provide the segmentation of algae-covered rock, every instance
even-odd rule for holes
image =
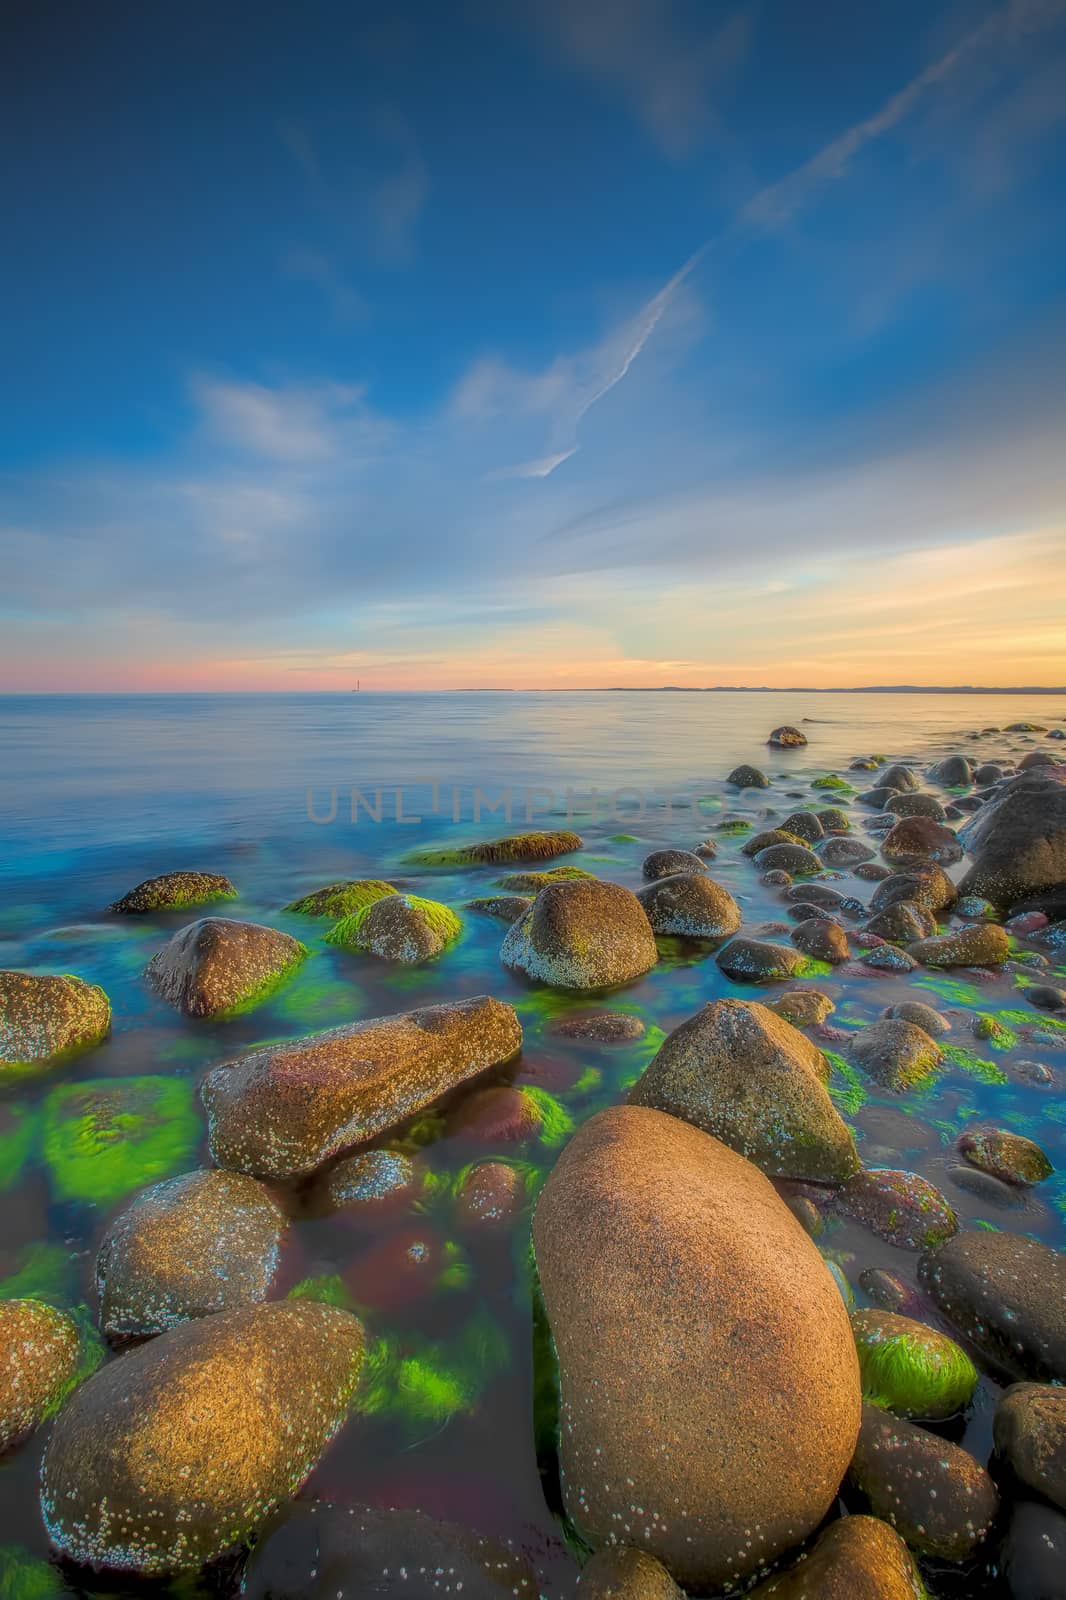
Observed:
[[[926,1592],[910,1552],[893,1528],[877,1517],[850,1515],[832,1522],[808,1553],[791,1569],[770,1579],[751,1592],[749,1600],[926,1600]]]
[[[943,1057],[942,1047],[917,1024],[901,1018],[883,1018],[859,1030],[850,1041],[850,1059],[885,1089],[898,1093],[922,1083],[938,1069]]]
[[[795,1026],[811,1026],[821,1024],[835,1009],[835,1005],[828,996],[815,989],[790,990],[765,1004],[766,1008]]]
[[[792,947],[768,941],[739,937],[731,940],[727,946],[716,955],[715,960],[723,972],[734,981],[760,983],[778,981],[802,975],[807,971],[809,959]]]
[[[761,851],[776,845],[805,845],[805,840],[781,826],[760,831],[747,838],[741,848],[741,853],[747,856],[756,856]]]
[[[846,812],[840,807],[828,807],[820,810],[815,814],[825,833],[830,833],[839,835],[849,833],[851,826],[851,822]]]
[[[35,1299],[0,1300],[0,1452],[5,1451],[40,1424],[58,1402],[75,1377],[79,1365],[80,1341],[77,1327],[67,1314]]]
[[[487,1068],[510,1060],[521,1048],[521,1028],[513,1008],[487,996],[369,1020],[256,1050],[213,1068],[205,1077],[200,1091],[207,1111],[211,1152],[218,1165],[266,1177],[288,1179],[311,1173],[340,1152],[376,1137]]]
[[[408,894],[394,893],[375,900],[360,910],[342,919],[327,935],[327,942],[346,948],[366,952],[385,960],[414,965],[437,956],[462,933],[462,925],[458,916],[445,904]]]
[[[946,1318],[990,1360],[1016,1378],[1066,1383],[1066,1256],[1039,1241],[1015,1233],[981,1230],[959,1234],[923,1256],[919,1264],[919,1280]]]
[[[618,986],[644,974],[656,964],[658,953],[652,928],[642,904],[632,892],[615,884],[592,880],[584,882],[556,883],[540,891],[528,913],[510,927],[501,948],[502,963],[544,983],[567,990],[590,990]]]
[[[865,1309],[854,1312],[851,1319],[859,1359],[864,1399],[900,1416],[918,1419],[945,1419],[964,1409],[972,1398],[979,1375],[966,1353],[950,1337],[914,1319],[881,1309]]]
[[[665,1567],[652,1555],[631,1545],[620,1545],[604,1548],[595,1553],[582,1570],[577,1586],[578,1600],[684,1600],[684,1596]]]
[[[414,864],[429,866],[470,866],[530,862],[548,860],[583,848],[584,842],[578,834],[568,830],[548,830],[529,832],[457,846],[421,847],[410,853],[407,860]]]
[[[299,898],[284,908],[289,912],[304,915],[339,920],[355,914],[379,899],[397,892],[395,886],[382,880],[358,879],[332,883]]]
[[[533,896],[551,883],[593,879],[595,875],[570,863],[551,868],[526,870],[515,873],[505,874],[496,880],[499,887],[507,891]]]
[[[110,1025],[110,1005],[104,990],[71,975],[41,975],[5,970],[0,973],[0,1080],[21,1068],[49,1062],[64,1054],[96,1044],[107,1035]]]
[[[703,872],[684,872],[659,878],[636,893],[655,933],[697,939],[713,939],[725,937],[738,931],[742,920],[740,909],[730,892]]]
[[[103,1367],[78,1390],[59,1415],[41,1467],[41,1502],[46,1528],[58,1551],[72,1560],[153,1575],[196,1568],[244,1540],[303,1481],[346,1416],[362,1363],[364,1338],[361,1323],[345,1311],[309,1301],[287,1301],[226,1312],[178,1326]]]
[[[276,1270],[285,1219],[276,1201],[257,1180],[240,1173],[200,1170],[162,1182],[143,1193],[110,1226],[98,1252],[96,1272],[103,1330],[112,1339],[157,1334],[181,1322],[264,1300]]]
[[[332,1505],[298,1500],[284,1511],[257,1544],[247,1566],[241,1592],[246,1600],[368,1600],[373,1596],[386,1600],[440,1600],[444,1595],[473,1600],[537,1600],[540,1584],[525,1558],[497,1541],[435,1519],[418,1510]]]
[[[858,1173],[847,1181],[838,1193],[837,1202],[842,1210],[896,1247],[912,1250],[928,1249],[955,1234],[958,1228],[958,1220],[953,1209],[940,1191],[920,1174],[892,1169],[873,1169]]]
[[[834,1498],[857,1436],[859,1390],[857,1358],[843,1302],[818,1250],[757,1168],[700,1130],[642,1106],[609,1108],[585,1123],[563,1152],[538,1200],[533,1227],[536,1261],[560,1365],[562,1485],[568,1511],[581,1535],[594,1546],[612,1545],[620,1536],[657,1557],[684,1587],[705,1593],[741,1581],[816,1528]]]
[[[629,1095],[630,1104],[652,1107],[695,1125],[748,1158],[770,1176],[839,1184],[859,1167],[853,1139],[827,1094],[828,1063],[812,1043],[782,1018],[758,1003],[727,999],[709,1003],[669,1035]]]
[[[994,1417],[994,1438],[997,1451],[1005,1458],[1018,1479],[1066,1511],[1066,1388],[1045,1384],[1019,1383],[1009,1387],[1001,1397]]]
[[[642,865],[642,872],[645,879],[655,880],[672,876],[679,873],[705,873],[707,869],[701,857],[692,852],[681,849],[658,849],[647,856]]]
[[[753,788],[769,788],[769,779],[758,769],[748,764],[741,764],[732,770],[725,780],[727,784],[738,789]]]
[[[193,1105],[192,1085],[185,1079],[160,1075],[88,1080],[54,1087],[44,1101],[42,1147],[54,1199],[109,1206],[133,1191],[169,1175],[187,1165],[200,1137],[200,1124]]]
[[[923,965],[944,967],[959,966],[998,966],[1008,959],[1010,952],[1010,940],[1004,929],[996,924],[983,923],[963,926],[948,933],[919,940],[908,947],[908,953]]]
[[[988,1534],[998,1512],[998,1495],[989,1475],[967,1451],[910,1422],[890,1416],[874,1405],[863,1404],[860,1436],[849,1474],[850,1481],[866,1497],[874,1513],[892,1525],[911,1548],[921,1554],[955,1562],[963,1561]]]
[[[1053,1166],[1045,1152],[1035,1142],[1007,1130],[993,1129],[968,1130],[959,1138],[957,1147],[967,1162],[1005,1182],[1018,1187],[1028,1187],[1040,1182],[1052,1174]]]
[[[465,903],[465,909],[481,916],[486,916],[508,923],[512,923],[527,912],[532,903],[532,897],[512,894],[502,894],[486,897],[479,897]]]
[[[963,850],[954,831],[926,815],[906,815],[893,825],[881,842],[881,853],[891,865],[908,866],[914,862],[933,862],[940,865],[950,865],[962,859]]]
[[[204,918],[180,930],[151,960],[145,974],[160,997],[190,1017],[218,1017],[254,1006],[275,990],[306,957],[306,947],[286,933],[262,925],[223,918]]]
[[[223,899],[236,898],[237,890],[228,877],[221,874],[198,871],[176,871],[148,879],[134,887],[108,907],[109,912],[123,914],[142,914],[157,911],[172,911]]]

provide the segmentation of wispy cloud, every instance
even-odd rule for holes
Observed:
[[[324,253],[307,249],[292,249],[283,258],[282,270],[289,279],[309,283],[319,290],[326,301],[336,321],[343,326],[365,319],[369,314],[369,306],[364,296],[350,283],[332,260]]]

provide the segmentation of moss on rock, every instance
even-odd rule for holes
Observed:
[[[176,871],[143,881],[109,906],[107,910],[119,914],[142,914],[158,911],[171,911],[220,900],[236,898],[238,892],[228,877],[221,874],[198,871]]]
[[[336,882],[301,897],[284,908],[289,912],[302,915],[340,919],[353,915],[383,897],[397,892],[395,886],[382,880],[361,879]]]
[[[421,847],[410,853],[406,859],[413,864],[428,866],[471,866],[545,860],[581,849],[584,841],[576,833],[566,830],[535,831],[457,846]]]
[[[855,1312],[851,1320],[860,1362],[864,1399],[899,1416],[911,1418],[944,1419],[962,1410],[971,1400],[979,1378],[976,1369],[962,1348],[946,1335],[908,1317],[884,1310],[868,1309]]]
[[[443,903],[408,894],[393,894],[377,899],[337,923],[327,935],[327,942],[345,948],[370,953],[382,959],[413,965],[437,956],[462,933],[462,923],[456,913]]]
[[[16,971],[0,971],[0,1082],[100,1042],[110,1030],[110,1002],[102,988],[71,975],[39,975]]]

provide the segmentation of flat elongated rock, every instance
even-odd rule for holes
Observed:
[[[923,965],[942,967],[980,965],[999,966],[1010,956],[1010,942],[1005,930],[996,924],[972,924],[955,929],[948,933],[920,940],[908,946],[908,953]]]
[[[727,999],[708,1004],[669,1035],[628,1097],[631,1104],[653,1107],[701,1128],[751,1160],[767,1175],[839,1183],[859,1169],[853,1139],[824,1088],[829,1066],[811,1041],[784,1019],[760,1004]]]
[[[73,1050],[88,1047],[105,1037],[110,1027],[110,1002],[102,989],[70,975],[39,975],[7,970],[0,973],[0,1077],[5,1069],[33,1063],[44,1063]]]
[[[516,1600],[537,1600],[538,1584],[527,1562],[503,1544],[412,1510],[333,1506],[301,1500],[287,1508],[257,1546],[249,1562],[241,1591],[246,1600],[359,1600],[370,1600],[371,1596],[401,1600]]]
[[[626,1542],[647,1550],[686,1588],[705,1593],[739,1581],[799,1542],[818,1525],[835,1495],[858,1434],[858,1363],[843,1300],[817,1249],[770,1184],[753,1165],[696,1128],[642,1106],[604,1110],[587,1122],[565,1148],[538,1201],[533,1226],[536,1259],[560,1369],[562,1483],[567,1508],[580,1533],[595,1546]]]
[[[994,1438],[997,1451],[1006,1459],[1019,1480],[1046,1497],[1062,1510],[1066,1510],[1066,1388],[1044,1384],[1020,1383],[1008,1388],[999,1400],[994,1419]]]
[[[204,918],[180,930],[152,959],[145,976],[163,999],[190,1017],[214,1017],[252,1005],[269,994],[307,956],[305,947],[286,933],[262,925],[221,918]]]
[[[702,939],[722,938],[736,932],[742,924],[740,908],[729,891],[702,872],[684,872],[659,878],[636,893],[654,931],[659,934]]]
[[[49,1440],[41,1469],[41,1502],[46,1528],[56,1548],[69,1559],[152,1575],[194,1569],[244,1540],[303,1481],[344,1419],[361,1370],[364,1340],[362,1324],[347,1312],[308,1301],[286,1301],[223,1313],[179,1326],[104,1366],[65,1404]]]
[[[618,986],[646,973],[659,959],[653,931],[642,904],[632,892],[616,884],[591,880],[551,884],[539,892],[527,914],[512,924],[500,949],[503,964],[547,984],[568,990],[591,990]]]
[[[466,1001],[373,1019],[251,1052],[210,1070],[200,1090],[208,1116],[210,1148],[218,1165],[261,1176],[288,1179],[308,1174],[345,1149],[370,1140],[488,1068],[511,1059],[521,1047],[521,1027],[512,1007],[483,995]]]
[[[108,911],[120,914],[139,914],[180,909],[221,899],[236,898],[237,890],[229,879],[221,874],[198,871],[176,871],[143,881],[109,906]]]
[[[795,843],[776,843],[759,850],[753,857],[755,863],[761,870],[780,869],[794,875],[799,874],[817,873],[822,870],[823,864],[817,855],[803,844]]]
[[[860,840],[846,835],[831,835],[818,846],[818,855],[823,865],[833,868],[847,868],[874,859],[875,851]]]
[[[751,1592],[750,1600],[926,1600],[926,1592],[911,1554],[897,1533],[885,1522],[872,1516],[850,1515],[831,1523],[809,1552],[792,1569],[768,1580]]]
[[[768,941],[739,937],[731,940],[727,946],[716,955],[715,960],[723,972],[733,980],[741,982],[773,982],[801,975],[807,970],[808,961],[799,951],[791,947]]]
[[[1016,1187],[1027,1187],[1042,1181],[1052,1173],[1053,1167],[1045,1152],[1034,1142],[1007,1130],[991,1129],[966,1130],[957,1142],[959,1151],[974,1167]]]
[[[279,1206],[262,1184],[242,1173],[202,1170],[171,1179],[146,1190],[108,1229],[97,1257],[97,1279],[103,1330],[111,1338],[153,1335],[184,1321],[263,1300],[273,1279],[285,1220]]]
[[[490,865],[548,860],[581,849],[584,843],[580,836],[569,830],[534,831],[458,846],[422,847],[412,852],[408,859],[419,865],[460,866]]]
[[[0,1452],[5,1451],[42,1421],[75,1374],[79,1358],[79,1334],[71,1318],[51,1306],[32,1299],[15,1299],[0,1302]]]
[[[882,840],[881,852],[886,861],[894,865],[907,866],[914,862],[930,861],[942,865],[950,865],[962,859],[963,847],[952,830],[928,816],[911,815],[900,818]]]
[[[1035,1240],[1007,1231],[962,1232],[921,1258],[918,1278],[948,1320],[993,1362],[1017,1378],[1066,1383],[1066,1256]]]
[[[857,1174],[844,1185],[837,1198],[840,1208],[891,1244],[903,1249],[918,1250],[933,1246],[957,1232],[958,1220],[951,1206],[939,1190],[919,1174],[895,1169],[872,1169]]]
[[[873,1512],[891,1524],[911,1548],[921,1554],[956,1562],[965,1559],[987,1534],[998,1512],[998,1494],[988,1474],[969,1453],[939,1436],[906,1421],[891,1417],[875,1406],[863,1404],[861,1433],[848,1477],[869,1502]]]

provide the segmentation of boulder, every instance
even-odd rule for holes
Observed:
[[[680,872],[673,876],[660,878],[637,892],[637,896],[655,933],[697,939],[717,939],[733,934],[740,928],[742,919],[740,910],[731,893],[702,872]]]
[[[13,971],[0,971],[0,1080],[8,1069],[49,1062],[70,1052],[94,1045],[107,1036],[110,1026],[110,1003],[102,988],[69,975],[39,975]]]
[[[846,869],[873,859],[875,851],[860,840],[846,835],[830,835],[818,846],[818,855],[823,865],[835,869]]]
[[[502,894],[493,896],[479,897],[465,903],[465,909],[478,915],[491,917],[508,923],[512,923],[527,912],[532,904],[532,897],[517,895]]]
[[[997,905],[1009,905],[1066,883],[1066,784],[1051,775],[1035,772],[1011,780],[1000,792],[1002,796],[981,810],[963,830],[963,841],[974,862],[960,884],[961,893],[982,895]]]
[[[919,792],[917,793],[894,793],[885,805],[885,811],[901,818],[922,817],[941,823],[947,819],[947,809],[936,796]]]
[[[410,853],[406,860],[417,866],[471,866],[529,862],[554,859],[561,855],[582,849],[584,842],[578,834],[568,830],[535,831],[457,846],[421,847]]]
[[[859,1396],[857,1359],[843,1300],[816,1247],[766,1179],[752,1164],[700,1130],[643,1106],[606,1109],[588,1121],[566,1147],[539,1197],[533,1227],[536,1261],[559,1364],[562,1480],[567,1509],[579,1533],[595,1547],[625,1539],[656,1556],[682,1586],[704,1592],[740,1582],[814,1531],[833,1501],[857,1436]]]
[[[472,999],[359,1022],[300,1039],[263,1047],[215,1067],[205,1077],[200,1091],[207,1112],[211,1153],[219,1166],[266,1177],[292,1179],[309,1174],[342,1151],[375,1138],[478,1074],[515,1056],[521,1045],[521,1028],[513,1007],[480,995]]]
[[[929,1036],[935,1038],[950,1031],[951,1023],[930,1005],[917,1001],[902,1001],[889,1006],[882,1013],[883,1018],[905,1020],[918,1026]]]
[[[755,864],[762,870],[783,870],[793,875],[821,872],[824,864],[815,853],[803,845],[794,843],[772,844],[759,851],[754,857]]]
[[[849,911],[857,906],[861,912],[861,906],[857,901],[824,883],[816,882],[802,885],[794,885],[787,890],[786,899],[792,902],[800,902],[820,907],[832,911]]]
[[[897,792],[907,792],[916,791],[921,787],[918,778],[909,767],[899,764],[888,766],[880,775],[880,786]]]
[[[642,904],[631,891],[612,883],[590,880],[553,884],[540,891],[526,915],[511,925],[500,951],[504,965],[554,987],[571,990],[592,990],[618,986],[643,975],[655,965],[658,955],[653,931]]]
[[[153,1335],[184,1321],[264,1300],[275,1274],[285,1220],[278,1204],[260,1182],[242,1173],[202,1170],[169,1179],[146,1190],[109,1226],[98,1253],[96,1270],[102,1328],[111,1339]]]
[[[823,913],[803,921],[793,930],[791,937],[796,947],[809,957],[836,965],[847,961],[851,954],[846,933],[843,927]]]
[[[35,1299],[0,1300],[0,1452],[4,1452],[38,1426],[59,1402],[66,1389],[74,1383],[81,1353],[78,1329],[67,1314]]]
[[[958,1234],[921,1258],[918,1278],[946,1318],[991,1361],[1015,1378],[1066,1383],[1066,1256],[1036,1240],[1009,1232],[982,1230]]]
[[[247,1600],[368,1600],[439,1600],[448,1595],[462,1600],[537,1600],[540,1587],[526,1560],[501,1543],[413,1510],[357,1506],[333,1506],[313,1501],[299,1501],[286,1508],[255,1547],[247,1566],[240,1594]]]
[[[879,912],[900,901],[907,901],[934,913],[951,908],[957,899],[957,892],[954,885],[940,866],[928,861],[909,867],[906,871],[894,873],[879,882],[870,901],[871,912]]]
[[[160,997],[185,1014],[194,1017],[216,1017],[254,1006],[276,989],[306,957],[306,947],[286,933],[262,925],[223,918],[203,918],[180,930],[151,960],[145,975]]]
[[[1053,1166],[1043,1149],[1031,1140],[1007,1130],[991,1128],[965,1131],[958,1140],[957,1147],[968,1163],[1002,1181],[1017,1187],[1028,1187],[1040,1182],[1052,1174]]]
[[[829,1070],[823,1054],[791,1024],[758,1003],[726,999],[709,1003],[669,1035],[629,1095],[629,1103],[669,1113],[710,1133],[772,1176],[838,1184],[859,1168],[854,1142],[824,1087]]]
[[[897,1533],[884,1521],[870,1516],[852,1515],[832,1521],[813,1546],[792,1569],[766,1581],[750,1593],[749,1600],[926,1600],[926,1592],[911,1554]]]
[[[563,1037],[587,1040],[603,1044],[626,1043],[643,1037],[646,1032],[646,1025],[641,1018],[633,1013],[603,1010],[564,1017],[551,1025],[550,1031]]]
[[[967,786],[974,781],[974,772],[969,759],[959,754],[955,754],[942,759],[931,768],[929,775],[932,779],[946,787],[954,787]]]
[[[327,936],[328,943],[368,953],[381,959],[408,965],[415,965],[438,956],[462,933],[461,920],[449,907],[439,902],[404,893],[394,893],[375,900],[338,922]]]
[[[775,748],[789,748],[806,746],[808,742],[804,734],[794,727],[787,725],[782,725],[771,732],[767,741],[769,746]]]
[[[726,947],[716,955],[715,960],[723,972],[734,981],[759,983],[776,981],[803,975],[809,962],[799,951],[791,947],[766,941],[741,937],[732,939]]]
[[[769,788],[769,779],[760,770],[750,765],[742,764],[733,769],[724,781],[728,784],[739,789],[752,788]]]
[[[984,923],[969,925],[954,929],[948,933],[919,940],[908,946],[909,955],[925,966],[947,967],[958,966],[999,966],[1010,956],[1010,940],[1003,928],[996,924]]]
[[[222,899],[236,898],[237,890],[228,877],[221,874],[198,871],[177,871],[148,879],[134,887],[107,908],[111,913],[126,914],[141,914],[159,911],[171,911]]]
[[[901,1018],[883,1019],[858,1030],[851,1039],[849,1052],[852,1061],[884,1088],[892,1092],[900,1093],[921,1083],[937,1070],[943,1055],[941,1047],[919,1025]]]
[[[874,1514],[889,1522],[912,1549],[923,1555],[957,1563],[967,1558],[988,1533],[998,1513],[998,1495],[989,1475],[967,1451],[910,1422],[889,1416],[874,1405],[863,1404],[860,1436],[849,1474],[850,1481],[867,1500]]]
[[[364,1337],[361,1323],[345,1311],[309,1301],[288,1301],[242,1308],[180,1325],[104,1366],[75,1392],[58,1417],[41,1466],[41,1505],[47,1532],[59,1553],[75,1562],[157,1575],[197,1568],[244,1540],[301,1484],[346,1416],[362,1365]]]
[[[894,1247],[915,1251],[932,1247],[956,1233],[959,1225],[956,1214],[942,1193],[926,1179],[915,1173],[891,1169],[873,1169],[858,1173],[847,1180],[835,1198],[841,1211],[858,1221]]]
[[[582,1570],[577,1586],[578,1600],[684,1600],[684,1596],[664,1566],[654,1556],[630,1545],[620,1545],[603,1549],[594,1554]]]
[[[337,920],[353,915],[380,898],[398,892],[395,886],[382,880],[359,879],[335,882],[300,897],[285,908],[288,912],[307,916],[326,917]]]
[[[1019,1502],[1012,1507],[1009,1524],[998,1554],[998,1566],[1005,1582],[1009,1600],[1066,1600],[1066,1583],[1062,1577],[1066,1567],[1066,1515],[1048,1505],[1028,1500]]]
[[[870,949],[864,949],[862,955],[862,963],[864,967],[878,971],[886,971],[896,973],[906,973],[917,969],[918,963],[901,948],[888,943],[881,943]]]
[[[802,989],[789,991],[766,1003],[766,1008],[795,1026],[809,1026],[821,1024],[835,1009],[835,1005],[828,996],[814,989]]]
[[[876,913],[866,924],[866,931],[888,941],[907,944],[936,934],[937,925],[933,914],[909,901],[901,900]]]
[[[695,853],[680,849],[662,849],[650,853],[643,862],[642,871],[645,879],[654,880],[672,876],[678,874],[705,873],[707,869],[702,858]]]
[[[748,837],[741,848],[743,855],[755,856],[761,851],[775,845],[803,845],[804,840],[782,827],[762,830]]]
[[[810,844],[815,843],[824,837],[824,830],[815,812],[802,811],[790,814],[780,825],[781,831],[793,835],[801,841]]]
[[[864,1399],[905,1418],[940,1420],[953,1416],[965,1408],[972,1398],[979,1378],[975,1367],[961,1347],[943,1333],[909,1317],[882,1309],[866,1309],[854,1312],[851,1318],[859,1359]]]
[[[1061,1510],[1066,1510],[1066,1388],[1044,1384],[1020,1383],[1009,1387],[1000,1398],[994,1418],[994,1438],[997,1451],[1009,1464],[1017,1479],[1051,1501]]]
[[[881,843],[881,853],[891,865],[907,866],[914,862],[930,861],[942,865],[950,865],[962,859],[963,849],[955,833],[948,827],[925,816],[903,816],[887,833]]]

